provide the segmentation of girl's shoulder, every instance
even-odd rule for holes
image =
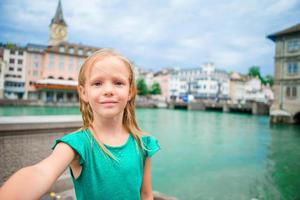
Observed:
[[[86,129],[82,128],[79,129],[73,132],[68,133],[61,138],[62,139],[67,139],[76,140],[80,140],[86,137]]]
[[[142,136],[142,140],[144,145],[146,149],[146,155],[147,157],[151,157],[153,155],[158,151],[161,149],[158,139],[154,136],[147,133],[143,133]]]
[[[68,145],[77,152],[80,156],[80,163],[83,163],[85,159],[87,150],[87,144],[89,144],[89,140],[87,134],[86,129],[79,129],[75,131],[67,134],[62,137],[55,140],[53,145],[52,148],[53,149],[55,148],[58,143],[62,142]]]

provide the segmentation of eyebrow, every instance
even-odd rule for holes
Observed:
[[[107,76],[100,75],[100,76],[91,77],[90,80],[91,82],[97,80],[102,79],[106,79]],[[125,77],[126,76],[119,75],[121,76],[111,76],[112,79],[119,79],[125,81],[130,79]]]

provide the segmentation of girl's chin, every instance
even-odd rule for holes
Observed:
[[[103,110],[97,114],[99,115],[97,116],[104,118],[108,118],[106,119],[110,118],[114,118],[119,116],[123,116],[123,112],[120,112],[119,110],[119,112],[115,110],[107,110],[103,111]]]

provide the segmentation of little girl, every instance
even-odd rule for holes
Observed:
[[[54,151],[51,155],[37,164],[22,169],[15,173],[3,186],[0,191],[0,199],[37,199],[46,193],[59,176],[70,166],[70,172],[78,200],[126,200],[153,199],[151,180],[151,156],[160,149],[157,138],[145,135],[138,126],[135,115],[135,107],[136,87],[132,64],[128,59],[111,49],[101,49],[86,59],[81,68],[78,80],[78,90],[83,121],[83,127],[79,130],[56,140],[53,147]]]

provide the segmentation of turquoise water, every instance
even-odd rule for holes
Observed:
[[[215,200],[230,200],[234,199],[241,200],[259,199],[286,200],[300,199],[300,157],[300,127],[283,125],[269,126],[269,116],[260,116],[215,112],[156,109],[138,109],[137,114],[140,126],[143,130],[152,134],[158,138],[162,149],[152,159],[153,189],[169,195],[175,196],[180,199]],[[14,108],[2,107],[0,111],[0,115],[26,115],[49,114],[79,114],[78,108],[51,108],[19,107]]]

